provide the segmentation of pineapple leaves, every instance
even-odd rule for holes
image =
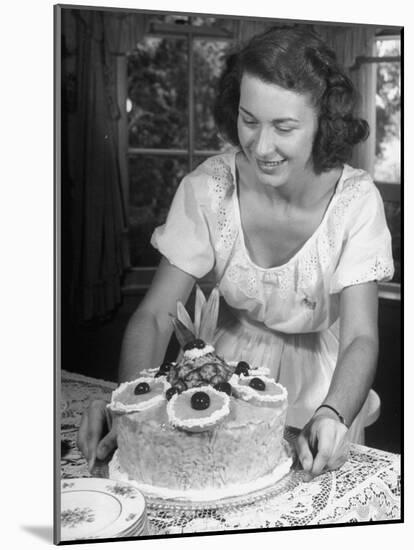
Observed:
[[[194,339],[196,335],[196,333],[195,328],[190,316],[181,301],[177,301],[177,318],[188,330],[192,332],[193,336]]]
[[[205,305],[206,301],[204,294],[198,284],[196,286],[195,304],[194,323],[195,333],[196,337],[200,337],[200,330],[201,320],[203,309]]]
[[[212,291],[207,301],[200,287],[196,285],[194,319],[194,323],[185,307],[181,301],[177,301],[177,316],[171,315],[175,334],[182,348],[188,343],[197,338],[199,338],[210,345],[213,341],[216,330],[218,318],[220,295],[217,285]]]
[[[219,290],[216,285],[210,294],[210,295],[207,301],[204,305],[202,309],[200,325],[199,337],[206,342],[211,343],[213,340],[217,325],[219,308],[219,298],[220,300]]]
[[[180,320],[175,317],[171,315],[175,334],[179,343],[182,349],[189,341],[194,340],[194,335]]]

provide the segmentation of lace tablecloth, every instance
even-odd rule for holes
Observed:
[[[237,505],[201,510],[175,509],[148,507],[149,530],[152,535],[269,528],[376,521],[399,521],[401,511],[400,476],[400,456],[359,445],[352,445],[349,461],[339,470],[326,473],[307,483],[303,482],[301,472],[292,472],[285,479],[281,490],[251,504]],[[76,435],[82,413],[91,399],[98,398],[108,399],[115,384],[62,371],[61,428],[62,445],[61,478],[89,477],[86,463],[76,445]]]

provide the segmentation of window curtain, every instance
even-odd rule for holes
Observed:
[[[352,163],[354,167],[365,169],[372,175],[374,174],[376,121],[376,69],[375,64],[366,63],[360,65],[357,61],[358,56],[372,56],[376,27],[370,26],[351,26],[347,27],[327,25],[315,25],[315,30],[337,54],[338,61],[342,64],[358,91],[360,98],[358,114],[368,122],[370,129],[370,134],[368,139],[354,148]]]
[[[129,266],[129,250],[127,240],[127,217],[122,180],[125,176],[126,152],[123,156],[118,148],[120,110],[117,94],[117,57],[134,48],[146,31],[146,15],[121,13],[101,10],[88,10],[62,9],[62,123],[61,147],[62,167],[62,290],[65,294],[64,303],[69,307],[72,317],[81,322],[107,319],[121,302],[121,287],[123,274]]]

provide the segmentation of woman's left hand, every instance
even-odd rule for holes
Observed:
[[[313,477],[317,476],[326,471],[340,468],[348,459],[350,443],[348,436],[348,428],[338,420],[335,414],[327,409],[321,409],[313,416],[300,433],[296,441],[296,450],[302,466],[306,473],[305,477],[305,481],[310,481]]]

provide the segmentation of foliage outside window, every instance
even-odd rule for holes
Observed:
[[[376,144],[374,177],[376,182],[391,183],[400,183],[400,150],[401,98],[400,49],[400,40],[394,37],[377,39],[375,45],[376,69]],[[388,61],[383,61],[384,56]]]
[[[386,215],[392,238],[393,255],[395,266],[395,274],[392,282],[401,283],[401,211],[400,196],[401,170],[401,81],[400,38],[392,36],[376,38],[374,56],[370,61],[376,64],[376,103],[375,156],[374,179],[383,195]]]
[[[225,56],[232,43],[236,21],[229,19],[223,20],[211,18],[170,16],[156,16],[153,21],[155,29],[128,55],[128,96],[127,103],[129,146],[129,214],[131,266],[156,266],[159,261],[159,253],[148,244],[154,228],[164,222],[175,191],[183,176],[209,156],[224,149],[225,145],[218,137],[215,127],[212,110],[217,80],[221,72]]]

